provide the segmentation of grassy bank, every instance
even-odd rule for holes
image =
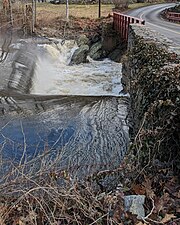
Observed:
[[[48,18],[48,19],[56,17],[65,17],[66,15],[66,6],[65,4],[55,5],[48,3],[39,3],[37,6],[37,8],[38,18],[42,18],[45,14]],[[81,18],[89,18],[93,19],[98,18],[98,4],[90,5],[85,5],[71,4],[73,5],[69,5],[69,15],[74,17]],[[109,16],[107,15],[112,14],[112,8],[114,8],[114,4],[102,4],[101,7],[101,16],[104,17]],[[152,4],[153,3],[133,3],[135,4],[130,4],[129,7],[130,10],[145,6]]]

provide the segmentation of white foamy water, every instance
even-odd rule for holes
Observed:
[[[82,64],[69,66],[70,59],[73,53],[77,47],[74,41],[66,41],[64,45],[59,44],[55,45],[50,45],[42,46],[47,50],[48,54],[43,57],[39,57],[31,91],[31,94],[50,95],[90,95],[97,96],[104,95],[119,96],[119,92],[122,90],[121,79],[121,63],[116,63],[108,59],[101,61],[95,61],[89,58],[90,63],[84,63]]]
[[[33,159],[31,169],[36,173],[38,169],[42,169],[43,162],[46,170],[56,168],[60,171],[67,171],[71,178],[76,177],[82,179],[99,171],[114,170],[118,168],[127,150],[129,140],[128,127],[129,97],[120,97],[119,93],[122,89],[121,82],[121,64],[113,62],[107,59],[100,61],[93,61],[91,58],[89,63],[78,65],[68,66],[73,53],[78,46],[72,41],[67,41],[62,45],[55,40],[56,44],[40,44],[37,49],[37,45],[25,44],[17,48],[16,54],[12,58],[12,67],[13,71],[6,78],[8,81],[7,90],[11,95],[11,90],[13,90],[13,96],[7,97],[1,96],[0,101],[1,112],[0,115],[0,126],[1,130],[0,143],[3,143],[2,152],[3,154],[1,158],[8,159],[6,168],[10,168],[9,158],[16,162]],[[103,187],[111,186],[115,187],[117,178],[113,177],[106,177],[100,181]],[[44,95],[36,97],[24,94],[29,94],[29,88],[33,76],[31,93]],[[24,151],[24,138],[26,138],[26,151]],[[44,154],[42,159],[43,150],[48,149],[48,153]],[[8,64],[0,73],[7,71]],[[71,96],[54,96],[56,95],[73,95]],[[45,95],[55,95],[48,97]],[[10,142],[5,140],[13,140]],[[14,94],[17,91],[18,95]]]

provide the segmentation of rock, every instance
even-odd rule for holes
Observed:
[[[103,39],[102,43],[103,47],[103,49],[109,52],[113,51],[116,47],[119,41],[116,36],[109,36],[111,35],[107,36],[107,34]]]
[[[145,213],[143,205],[145,200],[145,196],[143,195],[128,195],[130,196],[125,196],[124,199],[125,211],[128,211],[132,213],[133,214],[137,215],[137,218],[140,219],[145,217]]]
[[[123,46],[119,45],[118,47],[117,45],[117,48],[111,52],[108,56],[110,59],[116,62],[120,62],[123,55]]]
[[[95,60],[101,59],[102,57],[102,50],[100,50],[94,54],[91,58]]]
[[[93,59],[95,60],[100,59],[103,53],[102,46],[102,42],[100,41],[92,45],[89,52],[89,56]]]
[[[91,41],[92,43],[96,43],[96,42],[100,41],[101,37],[102,36],[98,34],[94,34],[96,35],[92,36]]]
[[[175,43],[166,42],[164,37],[161,34],[151,30],[145,26],[140,26],[132,24],[129,29],[127,61],[123,66],[123,76],[128,77],[130,81],[126,86],[130,94],[132,100],[131,105],[134,121],[134,126],[133,133],[131,133],[132,140],[136,137],[141,138],[141,143],[133,143],[133,150],[138,149],[143,150],[143,154],[139,158],[134,160],[134,164],[139,163],[143,169],[148,163],[149,167],[153,167],[154,156],[163,162],[173,162],[173,169],[175,174],[179,174],[180,169],[178,165],[177,157],[179,154],[180,138],[179,133],[179,122],[180,114],[173,116],[171,112],[180,112],[179,107],[180,107],[179,102],[175,100],[180,94],[175,84],[180,84],[180,55],[179,46]],[[146,148],[147,143],[152,143],[151,148],[151,156],[149,159],[149,148]],[[138,133],[141,127],[143,130],[143,134]],[[143,121],[146,116],[146,122]],[[165,127],[164,124],[168,124]],[[155,143],[161,143],[158,145]]]
[[[76,50],[75,51],[71,59],[71,61],[69,65],[78,64],[87,62],[87,55],[89,50],[89,46],[87,45],[82,45]]]
[[[77,45],[80,46],[85,45],[89,45],[89,40],[86,35],[82,34],[83,35],[80,35],[79,39],[77,41]]]
[[[120,62],[120,61],[122,57],[122,51],[120,49],[116,49],[107,56],[112,60],[116,62]]]

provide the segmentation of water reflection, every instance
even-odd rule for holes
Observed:
[[[55,49],[54,45],[50,47],[37,45],[38,53],[43,52],[44,56],[35,61],[31,54],[26,54],[26,58],[22,56],[21,51],[13,55],[12,60],[14,60],[12,65],[15,70],[10,74],[6,90],[1,90],[0,109],[1,120],[0,121],[0,139],[1,157],[5,160],[13,160],[13,162],[19,164],[33,159],[37,159],[41,155],[45,158],[46,163],[51,163],[60,169],[67,169],[74,175],[83,177],[90,173],[105,169],[112,169],[117,167],[126,153],[128,142],[127,110],[128,102],[128,97],[118,95],[122,87],[120,81],[120,65],[107,60],[100,62],[90,61],[90,63],[85,65],[68,66],[67,63],[74,47],[69,48],[70,43],[66,49],[66,51],[71,53],[64,54],[65,50]],[[18,74],[17,72],[23,65],[31,72]],[[31,89],[26,77],[31,78]],[[42,162],[34,160],[36,167]],[[20,49],[25,55],[25,48]],[[63,57],[67,57],[67,60],[62,60]],[[48,60],[49,63],[45,65]]]

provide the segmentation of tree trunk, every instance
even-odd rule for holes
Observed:
[[[69,2],[70,1],[66,0],[66,20],[69,21]]]

